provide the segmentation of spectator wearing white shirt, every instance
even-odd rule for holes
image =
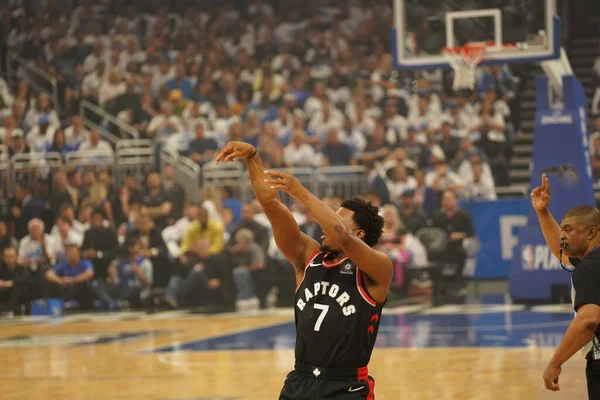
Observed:
[[[344,116],[341,112],[331,105],[331,102],[326,98],[321,101],[321,110],[315,113],[311,119],[307,129],[314,131],[324,142],[329,132],[332,128],[338,130],[342,128]]]
[[[405,165],[398,164],[387,171],[388,180],[386,182],[388,190],[390,194],[390,200],[395,203],[400,203],[400,199],[403,194],[408,191],[414,191],[417,189],[418,185],[416,178],[412,176],[408,175]]]
[[[497,196],[493,182],[488,180],[483,177],[483,167],[481,163],[472,164],[472,175],[469,179],[465,180],[465,186],[462,193],[463,197],[470,200],[482,200],[493,201],[497,200]]]
[[[498,112],[494,112],[492,107],[493,105],[489,100],[485,100],[481,103],[481,107],[479,115],[473,118],[473,124],[471,128],[471,134],[473,142],[483,141],[486,136],[488,141],[502,143],[506,142],[505,133],[505,125],[504,116]]]
[[[147,127],[147,133],[149,137],[158,140],[163,140],[172,134],[184,131],[184,126],[181,118],[173,114],[172,106],[169,103],[165,102],[161,106],[161,113],[153,117]]]
[[[318,81],[314,83],[312,95],[307,99],[304,105],[304,111],[306,115],[309,119],[313,117],[317,112],[321,110],[322,106],[322,101],[326,99],[325,88],[324,84]]]
[[[90,132],[90,136],[89,140],[84,141],[80,146],[78,150],[81,151],[86,151],[91,153],[91,157],[103,157],[109,156],[113,154],[113,150],[111,146],[107,141],[101,140],[99,131],[96,129],[92,129]]]
[[[99,90],[98,97],[99,103],[103,106],[107,106],[117,97],[122,94],[126,92],[126,84],[121,79],[121,75],[117,69],[111,69],[107,81],[103,83]]]
[[[14,98],[5,80],[1,78],[0,79],[0,104],[2,104],[6,107],[11,107],[13,102],[14,102]]]
[[[106,70],[104,61],[97,63],[95,70],[85,76],[82,82],[82,96],[85,98],[89,98],[97,100],[99,96],[100,89],[103,85],[105,81],[106,74]]]
[[[166,244],[172,258],[177,258],[181,255],[180,244],[190,224],[197,218],[198,208],[194,202],[186,202],[183,211],[183,217],[177,220],[174,225],[166,227],[161,233],[161,235]]]
[[[53,237],[44,233],[44,224],[42,220],[36,218],[29,221],[28,226],[28,230],[29,234],[24,237],[20,242],[18,252],[18,263],[23,266],[29,268],[32,272],[36,272],[40,268],[44,269],[50,267],[55,261],[55,252],[56,244]]]
[[[45,114],[40,114],[38,125],[33,127],[27,134],[26,140],[29,147],[33,152],[46,152],[46,149],[51,146],[54,136],[55,131],[56,133],[56,128],[50,125],[50,121],[49,117]]]
[[[71,120],[71,125],[64,129],[66,145],[74,148],[78,148],[82,143],[89,139],[89,131],[84,127],[82,117],[78,115],[74,115]]]
[[[288,136],[292,130],[294,125],[293,117],[286,106],[279,108],[278,114],[278,118],[273,122],[273,126],[275,130],[277,138],[280,142],[284,143],[288,140]]]
[[[142,65],[146,60],[146,52],[138,50],[138,45],[137,40],[133,37],[129,37],[126,42],[126,48],[121,54],[120,60],[123,66],[133,63],[137,66]]]
[[[73,229],[70,221],[63,217],[58,217],[56,224],[53,228],[51,234],[55,243],[55,253],[56,263],[66,262],[65,248],[69,243],[81,248],[83,241],[83,236]]]
[[[458,166],[457,173],[464,182],[473,180],[473,166],[479,164],[482,168],[482,179],[486,185],[490,185],[494,188],[494,180],[491,168],[488,163],[483,160],[479,151],[471,151],[466,152],[466,159]]]
[[[385,102],[384,117],[384,123],[387,127],[386,140],[393,145],[399,144],[407,139],[408,121],[405,117],[398,114],[395,100],[390,99]]]
[[[41,116],[43,115],[47,116],[49,120],[49,124],[56,129],[60,126],[60,120],[57,112],[53,109],[49,98],[46,93],[39,94],[35,103],[34,107],[31,107],[25,116],[25,124],[30,127],[35,126],[38,122]]]
[[[316,153],[313,147],[306,143],[306,135],[304,131],[300,130],[296,130],[293,134],[290,143],[284,148],[283,155],[283,160],[286,167],[312,167],[320,165],[322,162],[322,156]]]
[[[435,165],[435,169],[427,174],[425,177],[425,185],[435,191],[439,196],[446,190],[452,190],[456,192],[460,191],[464,188],[464,183],[460,176],[450,170],[447,161],[444,159],[439,159]]]
[[[106,54],[104,50],[104,45],[101,40],[97,40],[94,44],[92,49],[92,53],[88,55],[84,61],[83,68],[85,74],[88,74],[95,70],[100,63],[106,62],[107,58]]]
[[[353,123],[350,118],[346,118],[344,122],[344,127],[339,132],[340,141],[344,143],[350,147],[356,159],[361,159],[363,153],[367,145],[367,141],[364,134],[355,128]]]
[[[175,77],[175,68],[170,64],[169,64],[167,60],[163,58],[158,66],[155,70],[154,75],[152,81],[152,89],[156,92],[164,85],[170,80]]]

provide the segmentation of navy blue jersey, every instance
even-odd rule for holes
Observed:
[[[347,258],[331,264],[326,261],[328,253],[318,252],[311,257],[306,267],[303,278],[296,290],[294,311],[297,332],[296,347],[296,362],[327,368],[361,368],[368,364],[376,341],[383,305],[373,300],[367,291],[364,282],[364,276],[354,263]]]

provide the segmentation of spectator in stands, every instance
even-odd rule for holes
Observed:
[[[416,178],[408,174],[406,167],[402,164],[397,164],[388,170],[387,171],[387,185],[390,196],[390,200],[395,203],[399,203],[400,199],[404,192],[416,190],[418,185]]]
[[[296,167],[312,167],[320,165],[322,161],[322,155],[314,151],[313,147],[306,143],[307,139],[305,131],[297,130],[292,134],[291,142],[284,148],[283,155],[283,160],[287,168]]]
[[[25,123],[29,128],[33,127],[38,124],[42,116],[46,117],[49,126],[54,130],[60,127],[60,120],[57,112],[53,107],[47,94],[43,93],[40,93],[37,98],[37,100],[27,113],[25,117]]]
[[[31,151],[29,147],[25,142],[24,133],[21,129],[17,128],[18,129],[14,129],[10,135],[10,139],[8,143],[9,148],[8,151],[11,158],[17,154],[27,154]]]
[[[383,161],[391,152],[391,148],[388,144],[385,139],[386,130],[384,124],[378,124],[375,128],[373,134],[364,151],[362,155],[361,163],[366,164],[370,164]]]
[[[317,242],[321,242],[323,233],[321,228],[314,217],[311,212],[305,211],[305,218],[306,218],[304,223],[300,225],[300,230],[308,236],[312,238]]]
[[[175,259],[180,256],[180,244],[190,224],[197,218],[198,208],[194,202],[186,201],[183,210],[183,215],[173,224],[165,228],[160,234],[167,245],[171,258]]]
[[[58,129],[55,133],[51,144],[45,151],[50,152],[60,153],[61,155],[65,155],[66,153],[71,152],[77,149],[66,144],[65,139],[65,135],[62,129]]]
[[[92,211],[90,226],[85,232],[81,246],[84,257],[93,263],[95,276],[98,278],[105,278],[107,275],[107,267],[112,262],[116,255],[116,251],[119,245],[116,230],[112,227],[104,225],[104,214],[99,210]]]
[[[186,193],[184,187],[175,180],[175,169],[173,165],[165,164],[162,169],[163,179],[163,187],[168,201],[172,204],[171,211],[169,215],[168,225],[174,224],[176,220],[181,219],[186,197]]]
[[[466,260],[466,253],[463,241],[475,235],[475,233],[471,217],[466,210],[459,208],[457,194],[452,190],[445,190],[442,197],[441,208],[435,211],[431,217],[431,222],[432,226],[441,228],[447,232],[448,236],[448,261],[456,267],[454,278],[461,280]]]
[[[39,269],[42,273],[55,262],[55,250],[57,247],[54,238],[50,235],[44,233],[44,224],[42,220],[35,218],[30,221],[27,225],[29,234],[23,237],[19,243],[18,256],[18,263],[28,268],[35,274]]]
[[[0,255],[4,249],[8,247],[13,247],[17,248],[19,242],[10,234],[8,230],[8,226],[5,220],[0,220]]]
[[[83,241],[83,236],[73,229],[70,221],[66,218],[62,217],[58,217],[55,225],[52,230],[51,235],[55,244],[54,254],[55,252],[55,262],[59,263],[66,262],[66,246],[69,244],[73,244],[80,248]]]
[[[15,237],[20,240],[27,235],[28,227],[29,222],[34,219],[42,219],[43,213],[44,205],[33,197],[29,186],[24,182],[17,182],[15,186],[15,194],[13,199],[11,199],[11,212],[9,217],[10,225]]]
[[[238,232],[243,229],[249,229],[253,234],[253,241],[266,251],[269,240],[269,230],[258,222],[254,220],[256,213],[252,205],[250,204],[244,204],[242,208],[242,219],[240,223],[236,224],[231,232],[229,246],[235,246],[235,237]]]
[[[0,120],[2,123],[0,126],[0,143],[4,144],[6,145],[10,143],[11,134],[17,127],[17,123],[16,125],[15,118],[11,115],[3,115],[4,113],[0,107]]]
[[[89,135],[89,139],[83,142],[79,147],[79,151],[86,151],[91,153],[90,157],[94,158],[97,157],[101,158],[113,155],[113,150],[111,146],[107,141],[101,140],[100,133],[97,129],[91,129]]]
[[[154,100],[150,94],[145,93],[142,94],[140,104],[133,108],[132,114],[129,122],[135,130],[136,130],[140,133],[141,137],[147,137],[147,129],[148,125],[153,118],[158,114],[154,107]]]
[[[233,267],[233,276],[237,290],[236,309],[241,310],[256,309],[260,306],[264,306],[266,293],[260,290],[264,288],[264,277],[262,273],[265,267],[265,257],[264,250],[254,242],[254,235],[249,229],[242,229],[234,235],[235,245],[230,249],[231,263]]]
[[[163,228],[167,226],[167,221],[173,207],[162,184],[160,175],[156,172],[153,172],[148,175],[146,180],[147,188],[141,199],[141,204],[147,207],[148,214],[153,220],[159,230],[165,229]]]
[[[499,98],[507,102],[511,100],[515,96],[514,89],[514,81],[509,69],[504,65],[492,65],[482,77],[479,86],[479,91],[480,97],[483,97],[484,92],[489,88],[494,88],[497,92]]]
[[[424,209],[415,203],[415,191],[405,191],[400,197],[400,202],[399,217],[401,222],[411,234],[415,234],[422,228],[427,225],[427,220]]]
[[[112,104],[115,99],[126,92],[126,84],[122,81],[120,72],[114,67],[109,73],[107,79],[102,84],[99,88],[98,93],[98,100],[100,105],[110,110],[112,108],[113,104]]]
[[[201,239],[196,242],[190,250],[185,253],[184,258],[185,262],[180,262],[176,271],[171,278],[167,287],[165,297],[166,302],[173,308],[186,307],[209,306],[214,306],[226,299],[224,295],[227,289],[223,287],[222,281],[228,281],[221,278],[227,271],[218,257],[210,253],[210,243],[206,240]]]
[[[47,114],[41,113],[43,114],[39,114],[38,124],[31,129],[27,134],[27,139],[26,137],[27,144],[32,151],[37,152],[45,152],[47,148],[51,146],[54,135],[56,131],[56,127],[50,125],[50,120]]]
[[[32,281],[28,268],[18,264],[17,251],[15,247],[6,247],[2,249],[2,258],[0,262],[0,313],[8,313],[8,315],[21,315],[26,302],[32,295],[31,289]]]
[[[123,111],[128,109],[132,110],[140,105],[141,99],[140,95],[137,92],[137,86],[138,84],[136,76],[129,76],[126,81],[125,86],[125,91],[117,96],[114,100],[110,108],[111,113],[116,115]]]
[[[108,192],[105,184],[99,181],[96,181],[91,185],[87,199],[89,203],[94,209],[101,210],[104,215],[105,219],[109,222],[112,227],[116,226],[112,205],[108,198]]]
[[[184,98],[190,98],[192,91],[192,82],[186,76],[185,65],[181,64],[175,65],[175,76],[164,83],[171,90],[180,90]]]
[[[143,255],[142,245],[138,237],[132,236],[127,239],[123,245],[119,257],[108,267],[108,278],[106,283],[101,280],[97,282],[98,288],[98,298],[105,302],[111,310],[132,306],[137,307],[141,306],[150,296],[150,289],[153,282],[153,264],[147,257]]]
[[[461,146],[461,139],[453,135],[452,129],[450,123],[447,121],[443,121],[440,131],[440,136],[439,144],[447,158],[450,160],[454,159]]]
[[[91,282],[94,277],[93,267],[90,261],[81,258],[80,251],[77,245],[73,244],[68,244],[66,248],[66,253],[67,261],[58,264],[45,272],[47,283],[43,289],[45,298],[60,297],[65,301],[64,306],[66,309],[73,308],[91,309],[95,292]]]
[[[152,118],[147,127],[147,136],[156,140],[163,140],[174,133],[184,131],[184,126],[181,118],[173,114],[173,108],[169,103],[165,102],[161,106],[161,113],[157,114]]]
[[[464,183],[460,177],[456,173],[449,169],[448,163],[445,158],[440,157],[439,159],[435,161],[434,170],[426,174],[425,179],[425,185],[433,190],[440,197],[445,190],[459,191],[463,189]]]
[[[79,236],[83,236],[86,230],[85,226],[78,221],[75,217],[75,210],[73,206],[70,202],[66,202],[61,204],[58,210],[57,216],[66,219],[70,225],[70,229],[76,232]],[[51,232],[52,235],[56,235],[57,233],[54,226]]]
[[[195,139],[190,142],[189,147],[189,157],[197,163],[201,165],[213,159],[216,155],[218,147],[216,142],[214,139],[205,137],[205,128],[202,123],[198,123],[195,127]]]
[[[85,196],[85,194],[82,190],[82,176],[81,172],[77,169],[73,169],[67,173],[68,183],[67,189],[69,193],[72,205],[77,209]]]
[[[462,192],[463,197],[470,200],[482,200],[493,201],[497,200],[496,190],[492,180],[485,179],[483,175],[483,167],[481,162],[471,164],[472,172],[470,179],[466,179],[464,188]]]
[[[323,148],[323,166],[333,166],[356,165],[357,163],[354,157],[350,146],[340,141],[339,134],[337,128],[330,128],[327,138],[327,142]]]
[[[223,250],[224,244],[223,240],[224,236],[224,226],[218,221],[212,218],[209,218],[209,212],[203,207],[198,207],[197,219],[190,224],[181,242],[181,253],[184,253],[191,249],[192,244],[201,239],[209,240],[210,246],[210,254],[217,255]]]

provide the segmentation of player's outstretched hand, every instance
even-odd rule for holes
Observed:
[[[549,207],[551,200],[551,194],[549,181],[547,176],[543,173],[541,186],[535,187],[531,193],[532,205],[536,210],[541,211],[545,211]]]
[[[280,190],[285,192],[295,198],[303,191],[306,189],[297,178],[293,175],[285,173],[278,171],[269,171],[265,170],[264,173],[270,178],[263,180],[274,190]]]
[[[255,147],[248,143],[233,141],[229,141],[226,145],[219,153],[215,160],[217,165],[222,161],[227,162],[231,162],[236,159],[243,158],[247,158],[254,154],[256,150]]]

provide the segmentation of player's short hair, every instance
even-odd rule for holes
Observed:
[[[600,211],[595,207],[588,205],[581,205],[568,210],[565,214],[563,218],[569,218],[573,217],[578,219],[580,221],[585,221],[589,226],[593,226],[600,227]]]
[[[372,247],[378,243],[383,233],[384,219],[379,214],[379,208],[360,198],[356,197],[356,198],[346,200],[342,202],[341,207],[348,209],[354,212],[353,216],[353,220],[359,228],[365,232],[364,241],[366,244]]]

